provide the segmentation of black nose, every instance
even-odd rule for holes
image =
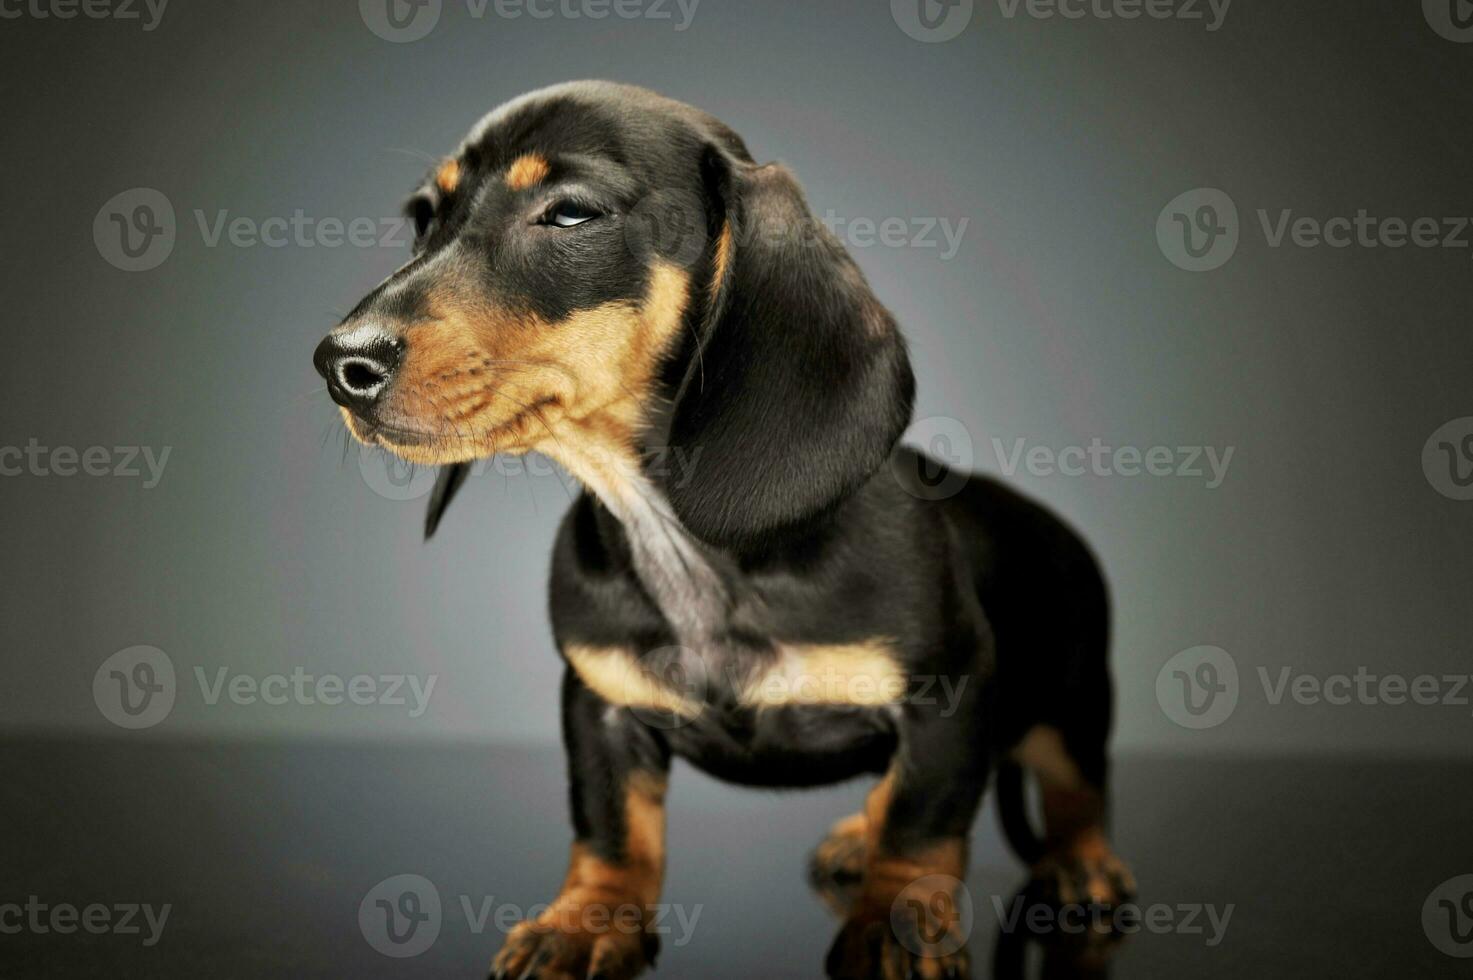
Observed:
[[[329,394],[336,403],[358,414],[367,414],[381,395],[388,387],[401,356],[403,343],[385,330],[369,325],[360,325],[344,332],[334,331],[321,342],[314,353],[314,366],[327,382]]]

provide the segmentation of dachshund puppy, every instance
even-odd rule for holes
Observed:
[[[1056,901],[1117,902],[1132,886],[1103,833],[1110,702],[1107,591],[1089,550],[1056,517],[993,481],[958,473],[896,444],[911,420],[914,381],[903,336],[843,247],[815,220],[793,175],[779,164],[757,165],[735,132],[703,112],[635,87],[582,81],[534,92],[492,111],[410,199],[415,253],[319,344],[314,361],[353,436],[412,462],[442,466],[426,528],[432,532],[474,460],[500,453],[546,453],[587,488],[565,519],[555,544],[549,608],[566,671],[561,700],[575,838],[564,886],[545,914],[514,929],[492,967],[495,977],[630,979],[654,963],[652,920],[662,883],[666,775],[674,755],[725,781],[760,787],[817,786],[871,773],[880,777],[862,812],[838,823],[814,856],[815,875],[855,880],[854,901],[826,963],[831,977],[966,976],[967,952],[948,910],[966,874],[968,834],[994,767],[1009,838]],[[1035,837],[1023,812],[1021,765],[1038,775],[1045,828]]]

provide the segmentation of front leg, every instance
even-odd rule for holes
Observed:
[[[986,783],[989,764],[981,691],[975,691],[947,718],[935,707],[902,706],[899,746],[888,774],[868,797],[862,822],[864,839],[862,876],[857,899],[827,958],[827,971],[834,980],[902,980],[914,976],[929,978],[968,977],[970,968],[960,902],[966,874],[968,838]]]
[[[658,733],[625,710],[614,708],[587,688],[571,668],[565,676],[563,691],[564,740],[568,756],[575,838],[569,870],[561,891],[544,913],[513,928],[491,968],[495,980],[586,980],[630,980],[654,964],[659,942],[653,932],[664,869],[664,796],[670,755]]]

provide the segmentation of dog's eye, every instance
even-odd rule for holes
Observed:
[[[552,206],[544,215],[542,223],[561,228],[572,228],[600,217],[600,213],[586,206],[570,201],[562,201]]]

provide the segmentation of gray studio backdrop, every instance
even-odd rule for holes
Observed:
[[[1462,753],[1473,747],[1467,689],[1473,570],[1473,394],[1470,148],[1473,48],[1456,4],[1418,0],[1113,3],[659,0],[469,0],[91,5],[30,1],[2,10],[5,318],[0,415],[4,665],[0,721],[7,729],[135,737],[215,735],[554,741],[559,670],[543,612],[550,538],[574,488],[547,465],[490,464],[474,479],[434,544],[419,541],[426,484],[347,447],[308,356],[319,337],[408,251],[393,219],[403,194],[490,107],[523,91],[570,77],[605,77],[643,84],[711,110],[744,134],[757,156],[789,163],[909,333],[921,386],[915,442],[1008,479],[1060,510],[1092,540],[1114,582],[1120,747],[1134,751]]]

